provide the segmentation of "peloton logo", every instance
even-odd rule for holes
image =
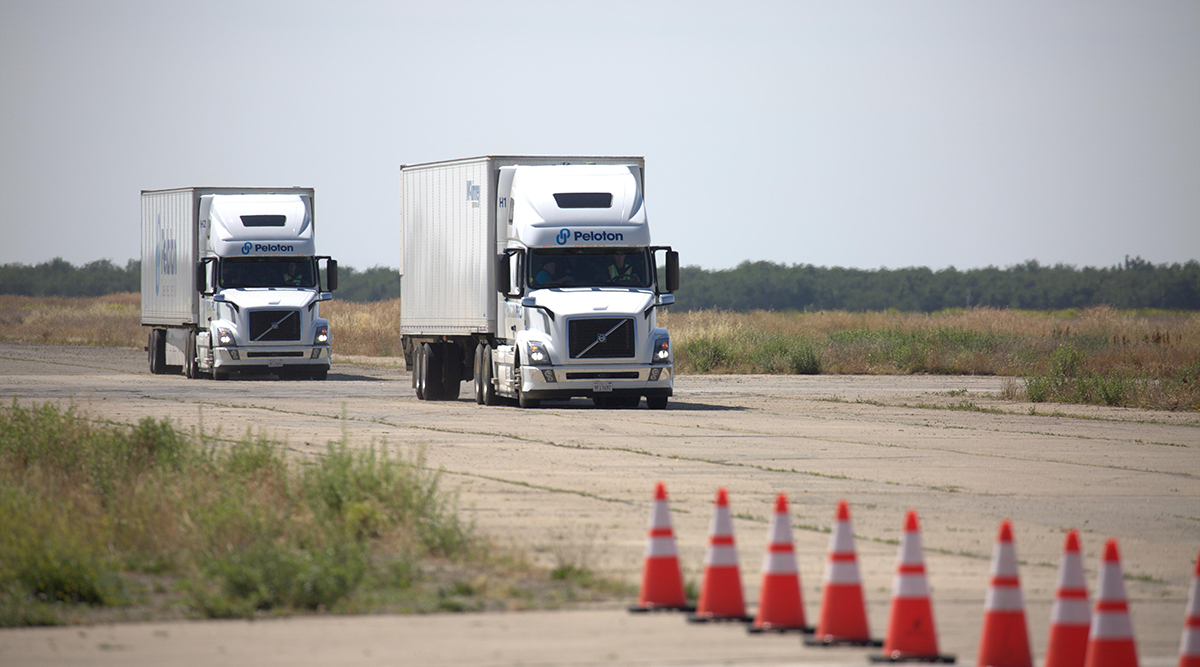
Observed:
[[[584,242],[616,242],[623,241],[623,233],[616,233],[605,231],[572,231],[564,227],[556,236],[556,240],[559,245],[565,245],[570,239],[577,243]]]
[[[242,246],[242,254],[247,255],[252,252],[269,252],[290,253],[294,252],[294,246],[289,244],[262,244],[247,242]]]

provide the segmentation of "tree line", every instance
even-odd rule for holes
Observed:
[[[1106,268],[1078,268],[1067,265],[1041,266],[1035,259],[1002,269],[993,267],[960,271],[951,267],[937,272],[925,267],[869,270],[745,261],[729,270],[706,270],[695,266],[683,267],[675,304],[682,310],[717,309],[736,311],[763,310],[820,310],[933,312],[949,308],[982,306],[1036,310],[1052,310],[1104,305],[1122,309],[1200,310],[1200,262],[1192,260],[1185,264],[1155,265],[1140,258],[1126,258],[1122,264]]]
[[[1041,266],[1035,259],[1002,269],[993,267],[960,271],[952,268],[936,271],[923,267],[869,270],[745,261],[730,270],[709,270],[694,266],[683,267],[676,305],[680,310],[717,309],[736,311],[761,310],[827,310],[872,311],[891,309],[913,312],[932,312],[948,308],[982,306],[1036,310],[1050,310],[1105,305],[1122,309],[1152,308],[1178,310],[1200,310],[1200,262],[1155,265],[1138,257],[1128,258],[1121,264],[1105,268],[1078,268],[1067,265]],[[0,264],[0,293],[34,296],[96,296],[116,292],[139,292],[141,261],[131,260],[122,268],[109,260],[97,260],[78,267],[60,258],[34,265]],[[345,266],[339,268],[338,298],[359,303],[399,298],[401,278],[393,268],[375,267],[361,271]]]
[[[106,259],[90,262],[78,267],[60,258],[33,265],[14,263],[0,265],[0,293],[30,296],[62,296],[66,297],[97,296],[119,292],[139,292],[141,288],[141,260],[129,260],[123,268]],[[400,277],[394,268],[374,267],[361,272],[345,265],[338,268],[339,286],[336,294],[339,299],[360,302],[378,301],[400,298]]]

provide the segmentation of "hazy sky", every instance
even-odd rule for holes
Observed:
[[[1005,266],[1026,261],[1109,267],[1130,254],[1158,264],[1200,258],[1200,2],[695,2],[76,2],[0,0],[0,263],[137,258],[139,251],[139,190],[200,185],[315,186],[318,248],[352,267],[398,266],[398,171],[402,164],[488,154],[614,154],[646,157],[647,207],[655,241],[680,250],[683,263],[725,269],[747,259],[864,268]]]

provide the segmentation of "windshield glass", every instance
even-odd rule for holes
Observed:
[[[534,289],[554,287],[585,287],[608,286],[645,288],[652,285],[653,276],[648,269],[648,250],[644,248],[573,248],[569,249],[531,249],[530,256],[529,286]]]
[[[311,258],[261,257],[263,258],[231,258],[223,259],[220,264],[220,284],[222,288],[316,287],[314,265]]]

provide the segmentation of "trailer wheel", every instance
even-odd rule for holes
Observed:
[[[456,344],[452,343],[440,344],[442,357],[441,374],[442,386],[439,400],[457,400],[460,394],[463,369],[463,349]]]
[[[414,351],[415,358],[414,363],[414,376],[413,380],[416,393],[419,400],[426,400],[425,392],[426,388],[425,379],[427,363],[425,353],[426,344],[419,344]]]
[[[148,352],[149,369],[152,374],[163,374],[166,372],[165,353],[165,331],[160,329],[151,329],[149,335],[147,348]]]
[[[424,385],[424,400],[443,400],[445,392],[444,381],[444,355],[440,345],[425,343],[421,345],[424,350],[424,362],[421,379]]]

